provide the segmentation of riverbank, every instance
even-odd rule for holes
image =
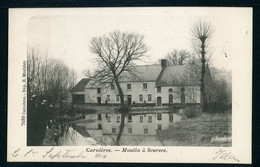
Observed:
[[[175,112],[175,113],[185,109],[188,108],[195,108],[193,109],[197,110],[201,107],[198,105],[191,106],[189,105],[174,105],[170,106],[144,106],[134,107],[130,107],[131,113],[148,112],[146,113],[160,111]],[[119,110],[120,106],[116,105],[117,106],[105,105],[100,106],[94,105],[83,104],[81,105],[73,105],[73,108],[74,112],[79,113],[86,114],[92,114],[96,113],[97,114],[110,113],[114,113]]]
[[[221,146],[228,147],[232,146],[232,121],[231,123],[232,117],[231,113],[220,114],[206,114],[204,113],[194,118],[189,118],[181,122],[176,123],[172,125],[166,130],[158,131],[158,137],[161,142],[165,145],[170,146]]]

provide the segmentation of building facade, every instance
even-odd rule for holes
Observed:
[[[124,99],[127,104],[135,106],[142,105],[160,106],[164,105],[179,104],[190,103],[199,104],[201,100],[200,89],[200,77],[198,72],[193,65],[182,65],[168,66],[166,60],[161,60],[161,64],[136,66],[135,78],[126,73],[122,73],[122,77],[119,79],[120,85],[123,91],[124,95]],[[108,105],[113,105],[120,104],[120,99],[118,91],[115,83],[102,83],[96,84],[95,82],[88,79],[83,79],[71,90],[72,96],[72,100],[74,104],[83,104]],[[212,80],[209,71],[206,76],[206,80]],[[204,83],[212,84],[212,81],[208,81]],[[208,97],[213,98],[209,94]]]

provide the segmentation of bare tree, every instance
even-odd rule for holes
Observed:
[[[166,58],[168,61],[170,65],[182,65],[186,64],[191,57],[191,55],[188,51],[184,49],[180,50],[174,49],[174,50],[168,53],[166,57]]]
[[[48,107],[44,105],[39,105],[44,98],[50,104],[56,104],[60,100],[66,100],[69,96],[69,91],[74,85],[76,79],[76,75],[74,71],[70,69],[60,60],[48,57],[48,52],[42,54],[38,49],[32,48],[28,48],[27,57],[27,95],[28,99],[27,114],[28,115],[27,120],[27,137],[28,145],[40,145],[45,136],[46,130],[46,125],[48,120],[55,117],[55,112],[51,112],[54,111]],[[31,100],[31,95],[38,95],[35,101]],[[65,111],[65,109],[60,107],[60,110]]]
[[[89,73],[86,75],[93,80],[98,83],[115,82],[117,88],[119,92],[120,99],[120,103],[121,107],[119,112],[121,113],[121,120],[120,129],[116,141],[116,145],[118,145],[123,131],[124,125],[125,116],[129,113],[129,109],[125,103],[124,98],[124,93],[120,85],[119,80],[123,75],[123,73],[128,73],[133,76],[135,76],[135,71],[136,61],[140,61],[145,54],[148,50],[144,42],[144,36],[138,34],[130,33],[124,33],[117,31],[111,33],[107,36],[97,37],[92,38],[90,48],[92,53],[93,53],[97,56],[96,61],[98,67],[93,74]]]
[[[209,59],[206,57],[208,44],[209,44],[209,38],[212,36],[213,32],[213,28],[211,24],[211,23],[204,21],[199,20],[199,21],[192,25],[191,30],[194,39],[192,42],[193,45],[196,52],[200,58],[201,62],[201,97],[202,109],[204,112],[204,107],[206,102],[207,102],[206,98],[205,89],[205,79],[206,63]]]
[[[28,96],[34,95],[43,96],[53,103],[54,103],[60,100],[66,100],[69,95],[69,91],[74,85],[76,81],[76,73],[71,69],[62,62],[64,61],[59,60],[49,57],[47,51],[44,55],[40,55],[39,51],[33,48],[28,50],[27,57],[27,82]]]

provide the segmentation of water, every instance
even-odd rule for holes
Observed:
[[[171,125],[184,119],[184,116],[181,114],[173,113],[169,113],[165,111],[157,111],[155,112],[140,112],[132,113],[126,116],[125,120],[125,124],[121,139],[120,140],[121,145],[132,145],[136,146],[139,145],[164,145],[156,138],[157,131],[167,129]],[[76,126],[85,127],[85,129],[91,137],[97,141],[101,145],[114,145],[119,129],[121,118],[121,114],[111,113],[99,113],[95,114],[89,114],[85,115],[85,119],[75,122]]]

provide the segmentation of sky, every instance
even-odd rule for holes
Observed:
[[[90,52],[90,42],[93,37],[97,37],[105,35],[116,30],[123,32],[132,32],[144,35],[144,41],[150,50],[147,53],[148,57],[140,64],[152,64],[156,63],[167,55],[167,53],[174,49],[184,49],[193,52],[192,43],[192,35],[190,29],[192,25],[199,20],[204,20],[211,23],[214,29],[213,35],[209,42],[211,56],[212,58],[212,65],[218,68],[223,68],[231,70],[232,57],[234,57],[232,50],[236,49],[232,43],[236,42],[236,28],[235,24],[242,18],[237,18],[239,11],[229,8],[89,8],[77,13],[77,9],[61,12],[57,15],[53,14],[40,14],[33,17],[29,20],[27,27],[28,49],[37,48],[40,54],[48,53],[48,56],[61,59],[71,68],[77,72],[78,80],[84,77],[83,71],[87,69],[93,69],[96,65],[93,59],[97,56]]]

